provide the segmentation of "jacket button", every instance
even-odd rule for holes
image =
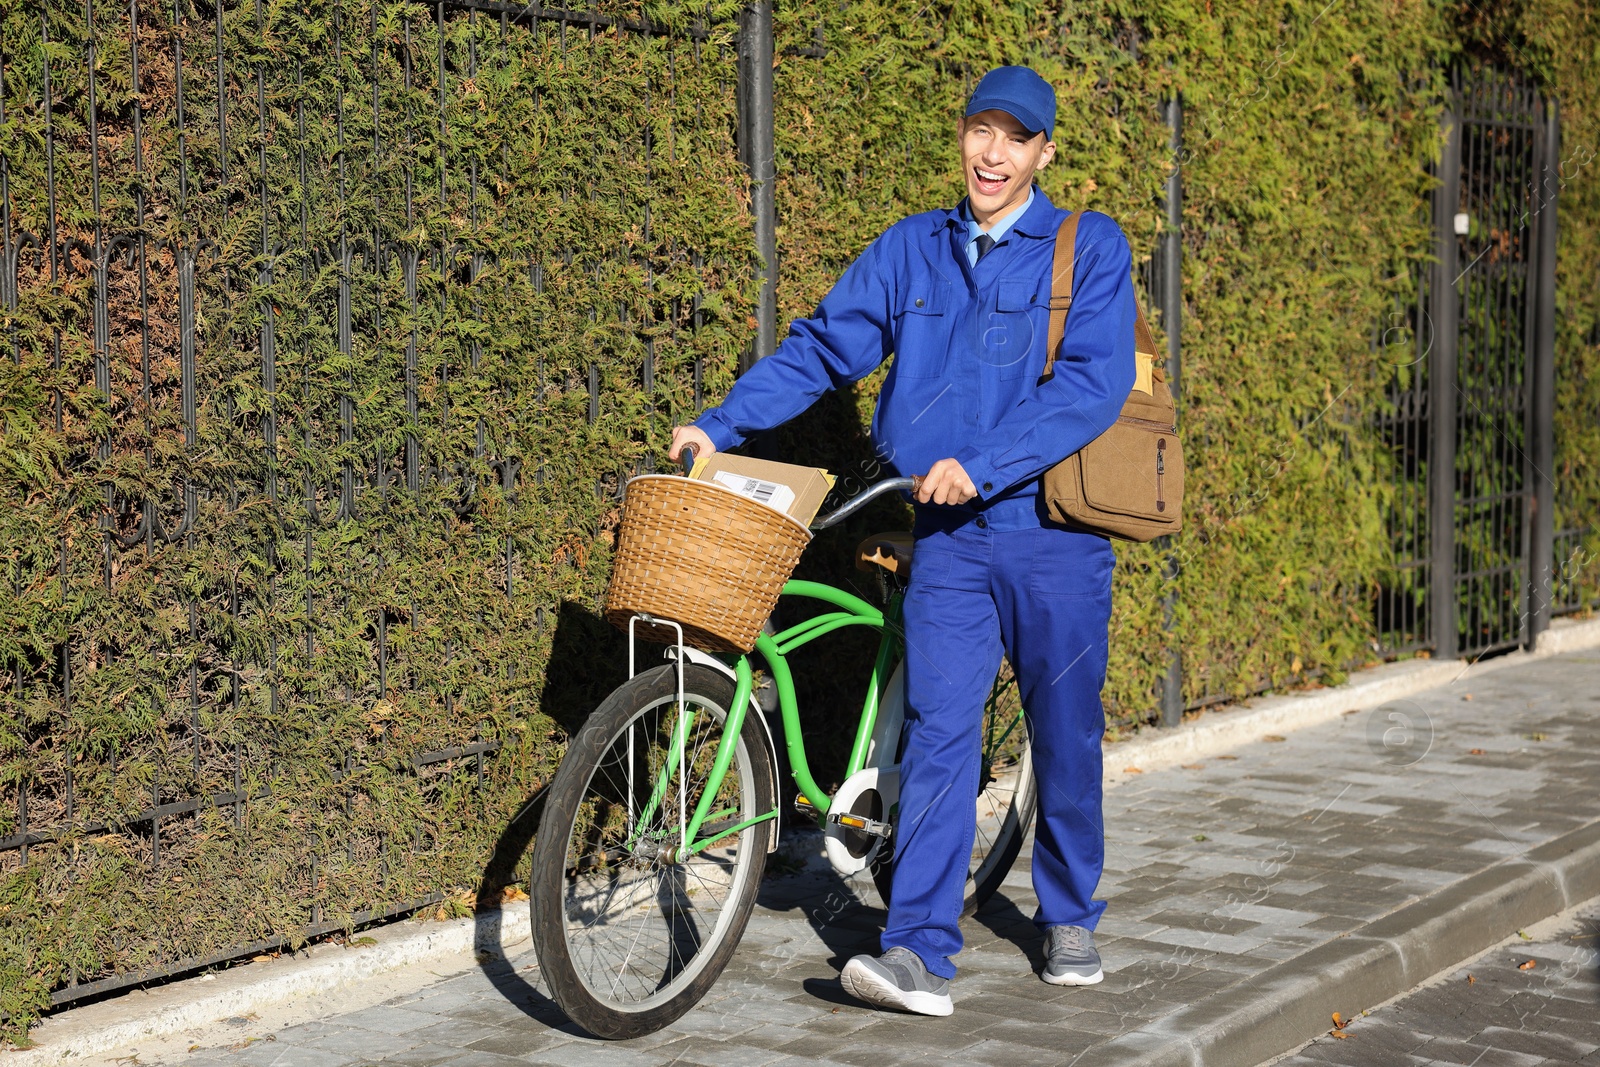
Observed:
[[[988,492],[992,491],[992,483],[988,482],[985,482],[982,487],[984,492]]]
[[[923,307],[925,302],[922,298],[916,298],[915,301],[915,306],[919,308]]]
[[[975,524],[978,528],[983,529],[987,528],[986,518],[978,517]]]

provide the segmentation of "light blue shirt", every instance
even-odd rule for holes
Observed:
[[[976,266],[978,259],[977,238],[985,233],[973,217],[968,201],[964,198],[960,204],[962,217],[967,223],[968,233],[965,245],[965,252],[969,267]],[[1035,197],[1035,189],[1031,185],[1027,200],[1003,218],[993,224],[986,233],[998,243],[1003,239],[1017,220],[1021,218],[1032,204]]]

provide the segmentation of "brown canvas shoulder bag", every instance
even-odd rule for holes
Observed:
[[[1176,410],[1161,361],[1157,359],[1155,343],[1136,294],[1135,359],[1138,365],[1136,383],[1115,423],[1095,439],[1048,470],[1043,477],[1044,497],[1052,518],[1118,539],[1143,543],[1180,530],[1185,464],[1176,429]],[[1047,359],[1041,384],[1053,376],[1053,365],[1065,333],[1072,296],[1076,235],[1081,212],[1075,212],[1059,227],[1054,254]]]

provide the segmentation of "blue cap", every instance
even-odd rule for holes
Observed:
[[[982,77],[968,101],[964,114],[968,116],[990,109],[1001,110],[1015,118],[1030,132],[1044,131],[1048,140],[1052,136],[1056,107],[1055,91],[1048,82],[1031,68],[1022,66],[1001,66],[991,70]]]

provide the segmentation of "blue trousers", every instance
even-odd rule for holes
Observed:
[[[920,509],[914,563],[904,606],[906,642],[906,706],[892,899],[882,947],[904,946],[916,952],[935,976],[953,977],[962,938],[958,925],[975,831],[984,705],[1004,653],[1013,666],[1032,736],[1032,757],[1039,797],[1032,871],[1038,906],[1034,921],[1042,928],[1067,924],[1094,928],[1106,905],[1092,898],[1103,868],[1102,763],[1103,712],[1100,695],[1106,672],[1113,550],[1108,538],[1059,527],[996,531],[968,514],[939,519]]]

